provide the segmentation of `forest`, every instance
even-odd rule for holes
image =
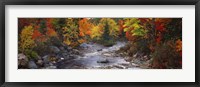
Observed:
[[[18,69],[182,69],[182,18],[18,18]]]

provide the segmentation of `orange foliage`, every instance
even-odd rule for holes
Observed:
[[[42,35],[38,30],[34,29],[32,37],[34,39],[36,39],[42,36]]]
[[[123,20],[119,20],[119,34],[121,35],[123,31],[124,27],[123,24],[124,26],[124,21]]]
[[[48,36],[57,36],[57,34],[55,30],[50,28],[49,27],[46,33]]]
[[[83,37],[85,35],[83,34],[85,33],[81,32],[80,31],[79,36]]]
[[[80,36],[90,35],[91,33],[91,28],[93,27],[92,23],[88,22],[89,19],[85,18],[84,18],[78,22],[79,26],[80,35],[79,33]]]
[[[91,31],[87,31],[86,34],[89,35],[91,34]]]
[[[182,56],[182,42],[179,38],[176,42],[176,51],[180,53],[180,56]]]

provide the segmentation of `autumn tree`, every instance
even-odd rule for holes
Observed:
[[[20,35],[20,40],[19,45],[20,43],[19,47],[21,52],[24,52],[28,49],[32,49],[35,45],[35,43],[32,37],[34,29],[33,28],[30,24],[29,26],[25,26],[23,30],[22,28],[22,31]]]
[[[69,18],[67,18],[66,21],[66,25],[67,26],[63,27],[63,33],[62,31],[63,35],[62,33],[63,36],[64,41],[63,39],[63,41],[64,43],[73,47],[80,45],[79,44],[78,39],[79,41],[79,35],[78,20],[77,19]]]
[[[91,39],[100,40],[101,37],[103,33],[103,30],[102,25],[97,24],[99,25],[94,25],[94,26],[91,30],[91,34],[90,35]]]
[[[113,19],[109,18],[102,18],[99,23],[102,27],[104,30],[106,25],[107,24],[109,32],[109,36],[115,38],[117,38],[119,34],[119,27],[115,21]]]

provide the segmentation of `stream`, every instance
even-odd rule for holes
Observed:
[[[126,45],[126,42],[122,42],[118,41],[116,44],[110,47],[106,47],[102,45],[95,43],[90,42],[88,43],[84,43],[80,45],[81,49],[80,51],[84,54],[82,56],[78,56],[78,57],[70,61],[64,63],[64,66],[63,64],[62,68],[71,69],[138,69],[140,68],[136,66],[138,65],[125,61],[125,59],[123,57],[118,54],[114,53],[122,47]]]

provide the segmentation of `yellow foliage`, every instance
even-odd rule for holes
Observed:
[[[79,39],[79,31],[77,23],[77,20],[75,19],[69,18],[67,19],[66,20],[66,25],[67,26],[63,27],[62,34],[63,32],[62,36],[63,34],[63,40],[64,38],[63,43],[64,43],[70,46],[74,47],[80,44],[79,43],[78,41]]]
[[[109,29],[109,34],[110,36],[114,36],[117,37],[119,33],[119,26],[113,19],[109,18],[102,18],[100,21],[100,26],[103,26],[104,27],[106,23],[108,23]]]
[[[97,38],[97,39],[101,37],[103,33],[102,31],[104,30],[99,26],[101,25],[96,25],[98,26],[94,26],[91,30],[91,32],[90,36],[93,40],[93,38]]]
[[[79,43],[83,43],[87,41],[83,39],[79,39],[78,41]]]
[[[33,33],[34,29],[31,25],[29,26],[25,26],[24,29],[22,29],[20,36],[20,48],[22,51],[23,52],[26,50],[24,49],[29,49],[34,47],[35,45],[35,43],[33,39],[32,38]]]
[[[63,42],[68,45],[70,45],[72,43],[68,40],[70,39],[65,39]]]

